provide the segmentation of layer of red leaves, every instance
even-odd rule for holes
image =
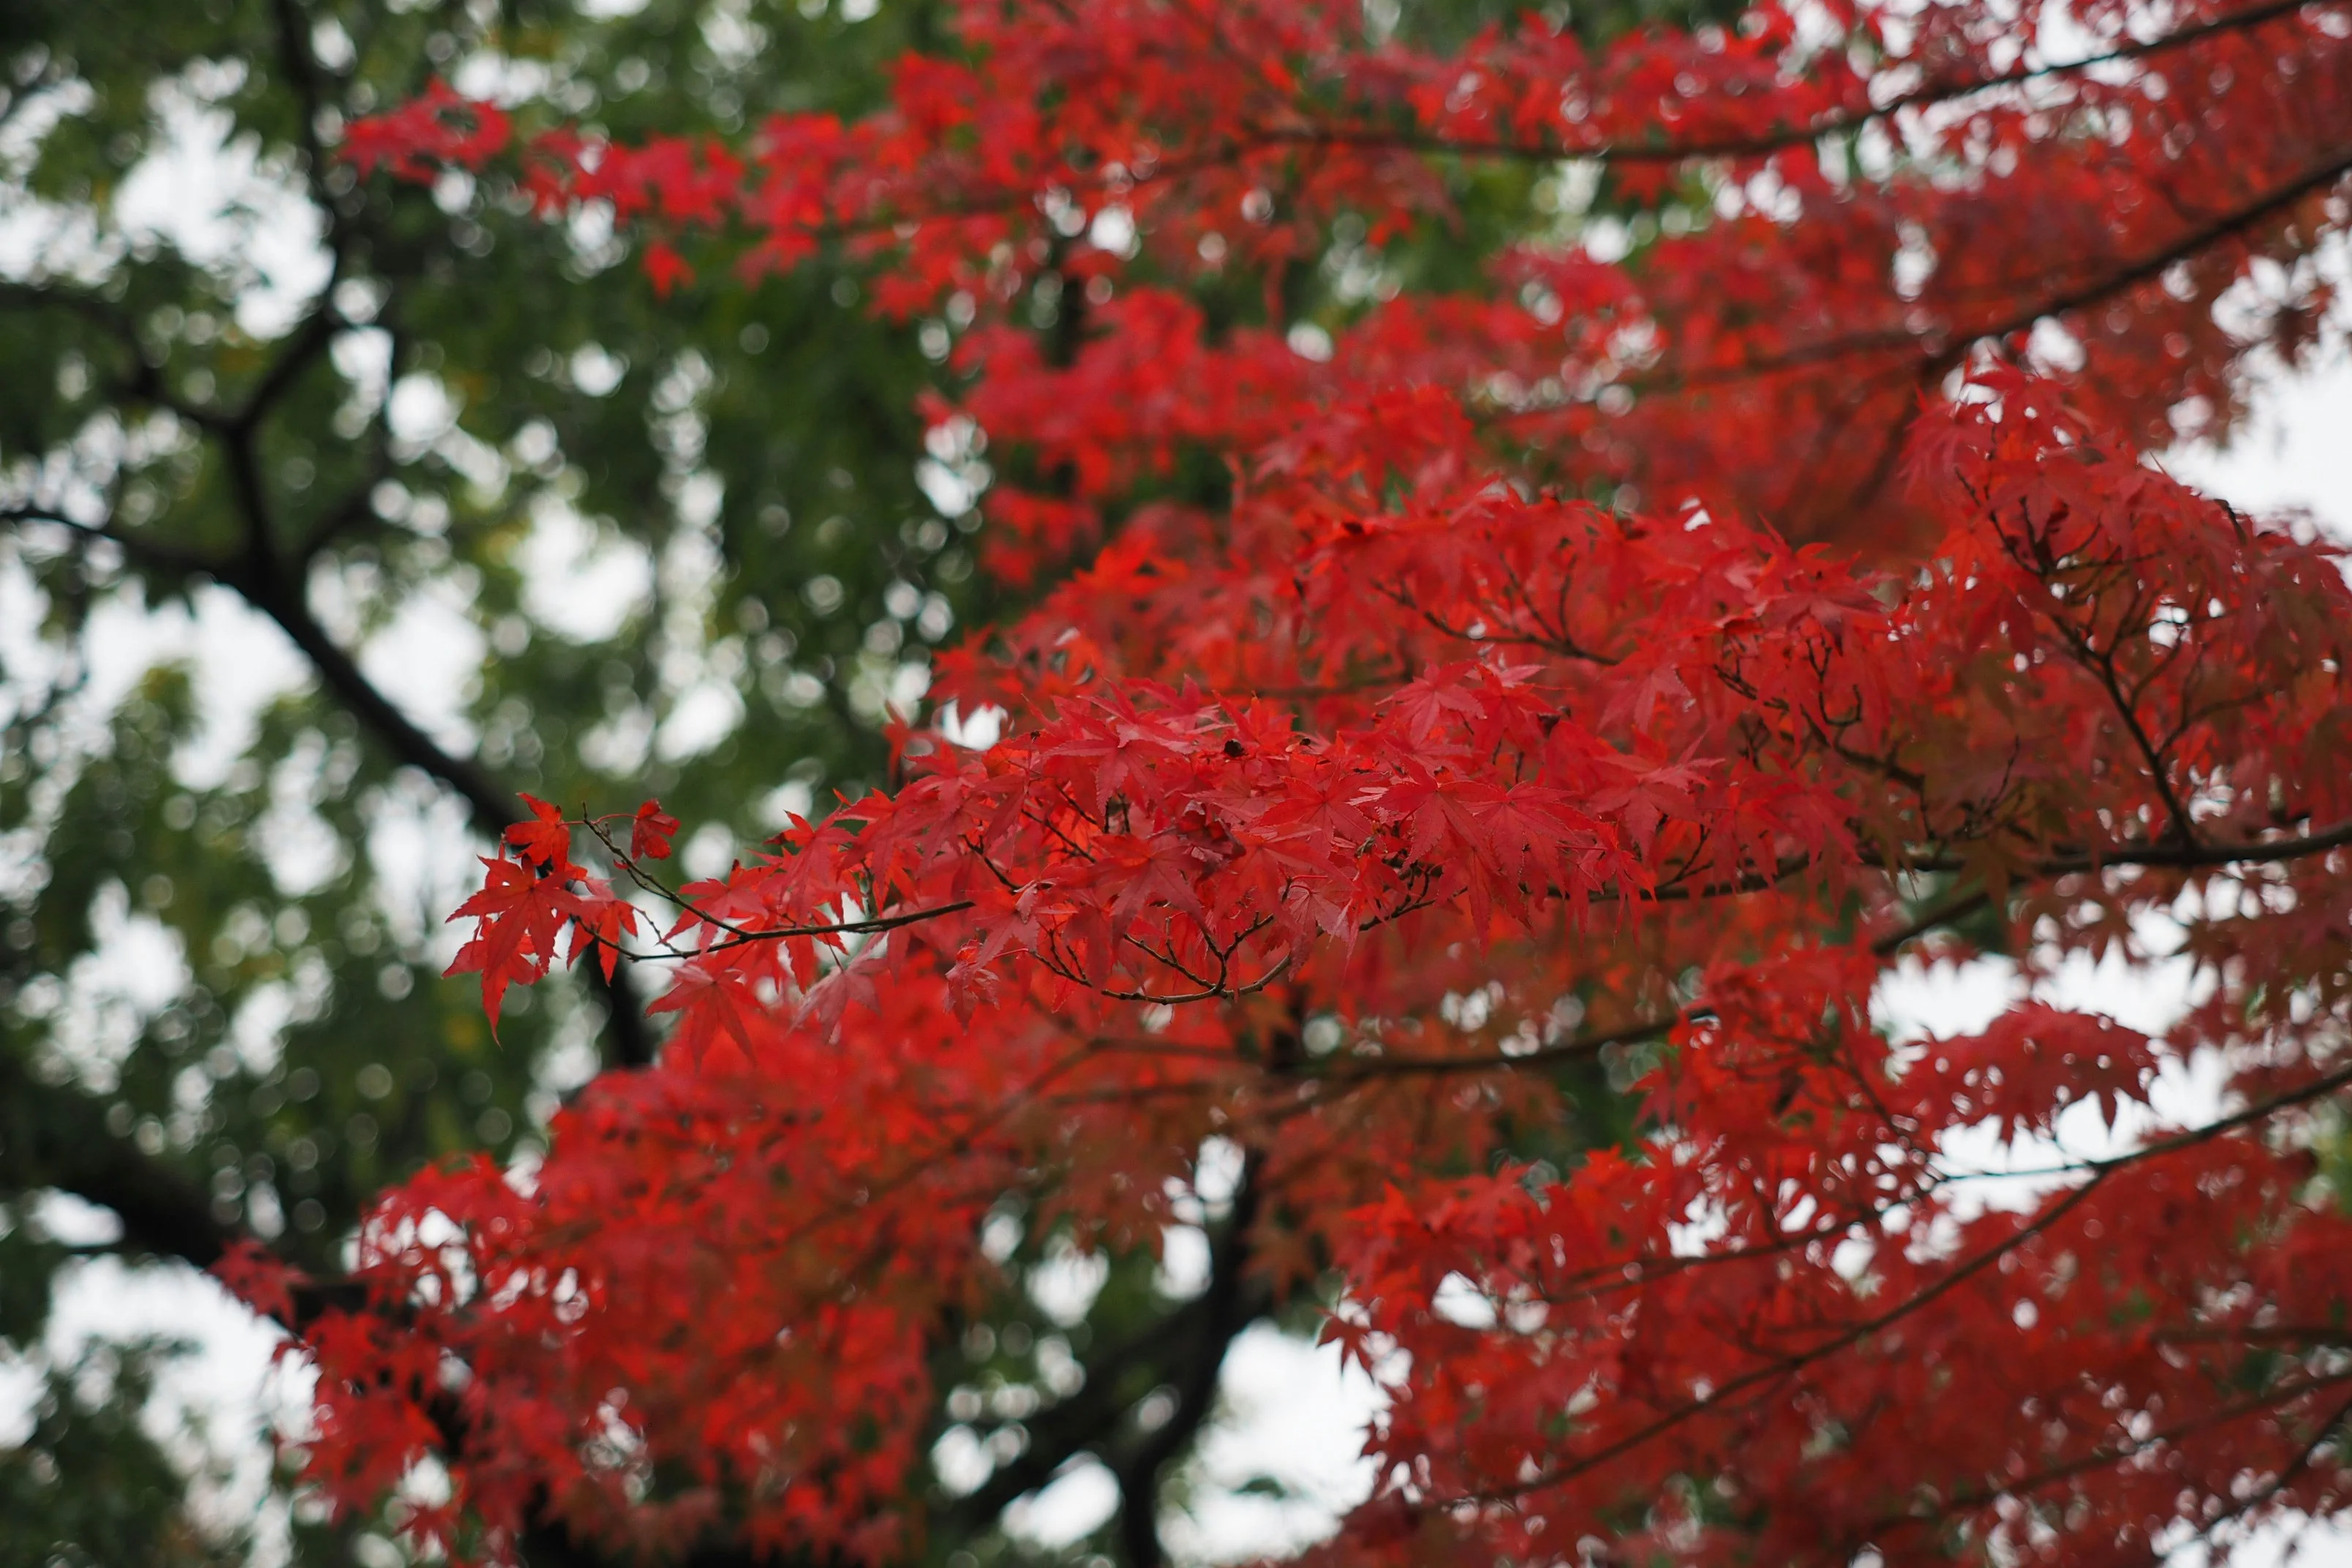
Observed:
[[[794,829],[663,918],[673,1029],[660,1068],[592,1086],[527,1184],[484,1166],[425,1177],[384,1200],[362,1247],[377,1307],[323,1321],[314,1479],[363,1507],[423,1455],[449,1466],[457,1501],[414,1516],[419,1533],[497,1553],[539,1514],[622,1541],[730,1531],[757,1543],[882,1561],[917,1545],[933,1338],[1005,1282],[977,1240],[992,1205],[1025,1192],[1088,1246],[1148,1241],[1204,1138],[1241,1144],[1265,1193],[1252,1265],[1286,1293],[1336,1267],[1346,1289],[1329,1332],[1391,1390],[1371,1439],[1381,1487],[1325,1554],[1346,1563],[1574,1559],[1586,1541],[1678,1563],[2146,1562],[2156,1541],[2282,1510],[2343,1508],[2352,1230],[2324,1173],[2352,1026],[2352,596],[2331,551],[2193,495],[2139,454],[2230,416],[2250,353],[2306,342],[2324,296],[2309,258],[2347,220],[2352,27],[2340,6],[2173,7],[2160,32],[2113,4],[2069,8],[2092,70],[2051,68],[2040,7],[1759,6],[1730,30],[1630,37],[1598,58],[1532,21],[1441,58],[1365,39],[1355,3],[961,5],[958,55],[903,61],[890,110],[865,122],[782,119],[750,151],[530,138],[516,169],[549,205],[599,199],[667,236],[748,232],[763,266],[843,243],[873,259],[885,310],[970,307],[960,414],[1059,488],[986,499],[992,549],[1055,587],[990,643],[945,660],[940,696],[1008,710],[995,746],[908,737],[903,787]],[[1354,213],[1370,247],[1445,213],[1443,160],[1579,156],[1633,193],[1704,178],[1710,216],[1616,261],[1595,241],[1525,243],[1475,293],[1373,295],[1312,359],[1275,331],[1212,331],[1186,289],[1208,270],[1281,268]],[[1898,1048],[1872,1026],[1873,990],[1895,962],[1965,952],[1946,927],[1985,908],[2038,973],[2077,952],[2147,963],[2164,915],[2200,984],[2162,1038],[2032,1000],[1974,1031]],[[573,860],[575,825],[539,806],[463,914],[487,997],[635,937],[633,907]],[[2105,1159],[2057,1156],[2031,1196],[1988,1208],[1951,1151],[1967,1130],[2048,1137],[2073,1105],[2131,1130]],[[1563,1172],[1511,1157],[1512,1127],[1566,1122],[1592,1061],[1642,1099],[1642,1135]],[[504,154],[439,98],[355,132],[353,155],[400,168]],[[2221,1110],[2175,1127],[2151,1103],[2158,1070],[2197,1055],[2222,1067]],[[1230,464],[1233,500],[1211,513],[1151,499],[1156,479],[1198,450]],[[1073,346],[1043,344],[1015,312],[1043,272],[1089,303]],[[647,879],[677,825],[648,803],[609,858]],[[1136,226],[1133,254],[1077,238],[1113,205]]]

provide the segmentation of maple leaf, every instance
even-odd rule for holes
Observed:
[[[572,943],[566,961],[575,964],[581,952],[593,947],[603,973],[609,981],[614,973],[619,959],[626,954],[621,939],[638,931],[638,912],[629,901],[613,896],[608,885],[590,880],[574,905],[569,906]]]
[[[230,1292],[259,1312],[285,1325],[296,1322],[294,1290],[308,1280],[304,1273],[250,1237],[240,1237],[231,1244],[210,1270]]]
[[[503,858],[484,858],[486,885],[458,906],[448,920],[474,919],[477,933],[461,947],[444,976],[479,973],[484,1009],[495,1033],[501,999],[510,984],[529,984],[544,976],[553,961],[559,932],[573,916],[585,912],[580,900],[564,889],[556,876],[534,872],[529,866]]]
[[[662,810],[656,801],[647,800],[638,807],[633,817],[629,853],[632,859],[664,859],[672,854],[671,841],[679,826],[678,819]]]
[[[692,281],[694,270],[670,244],[656,240],[646,246],[641,263],[657,296],[666,298],[681,283]]]
[[[1482,713],[1485,706],[1469,685],[1477,679],[1478,666],[1464,663],[1439,669],[1433,668],[1388,699],[1402,722],[1406,739],[1416,743],[1425,742],[1454,720],[1476,720]]]
[[[560,808],[526,794],[520,796],[530,809],[530,819],[509,826],[504,833],[505,841],[519,851],[525,861],[546,872],[565,878],[581,874],[569,858],[571,830]]]

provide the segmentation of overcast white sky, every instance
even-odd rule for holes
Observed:
[[[1167,1525],[1171,1546],[1190,1562],[1224,1561],[1297,1547],[1319,1535],[1370,1483],[1356,1448],[1376,1394],[1361,1377],[1342,1377],[1335,1356],[1260,1327],[1243,1336],[1226,1363],[1223,1384],[1229,1413],[1202,1445],[1197,1510]],[[203,1351],[170,1369],[150,1416],[195,1462],[226,1467],[215,1502],[225,1519],[255,1507],[267,1461],[261,1426],[268,1413],[299,1411],[299,1376],[272,1373],[275,1336],[205,1279],[177,1267],[132,1268],[101,1258],[73,1267],[64,1281],[47,1350],[63,1362],[83,1342],[163,1332],[198,1341]],[[299,206],[272,198],[265,173],[219,148],[191,107],[181,149],[158,159],[123,191],[127,219],[171,235],[201,258],[253,262],[268,276],[248,306],[256,328],[284,321],[322,278],[313,234]],[[2250,510],[2305,510],[2338,538],[2352,537],[2352,367],[2340,351],[2311,374],[2273,384],[2233,448],[2176,453],[2174,471]],[[125,606],[111,612],[101,688],[119,695],[155,658],[192,658],[218,729],[215,741],[188,764],[197,774],[226,767],[258,705],[304,677],[301,662],[273,629],[221,594],[203,598],[195,616],[160,619]],[[455,605],[420,608],[367,647],[365,666],[436,730],[458,730],[456,696],[481,647]],[[1990,961],[1962,971],[1906,972],[1882,992],[1886,1020],[1906,1032],[1949,1033],[1979,1025],[2016,992],[2009,967]],[[2129,974],[2071,969],[2053,987],[2064,1002],[2111,1012],[2145,1028],[2161,1027],[2186,996],[2184,977],[2164,971]],[[1113,1495],[1099,1468],[1081,1468],[1014,1513],[1014,1526],[1046,1539],[1070,1538],[1108,1516]],[[58,240],[55,216],[0,193],[0,273],[21,274],[37,247]],[[0,1443],[22,1434],[28,1380],[22,1370],[0,1365]],[[2303,1563],[2352,1563],[2352,1533],[2315,1531],[2299,1541]],[[21,584],[0,580],[0,639],[17,644],[27,634]],[[613,573],[566,544],[560,521],[550,528],[551,570]],[[2211,1084],[2185,1074],[2167,1089],[2181,1115],[2211,1102]],[[2296,1543],[2278,1531],[2257,1541],[2240,1562],[2280,1563]],[[1234,1494],[1256,1475],[1281,1479],[1292,1500]],[[2112,1135],[2092,1123],[2066,1130],[2068,1141],[2087,1151]],[[60,1202],[53,1216],[64,1230],[100,1222]],[[2003,1152],[1988,1148],[1968,1152],[1990,1163]],[[223,219],[242,205],[250,221]]]

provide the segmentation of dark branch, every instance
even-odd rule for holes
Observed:
[[[2270,0],[2145,41],[2132,40],[2098,54],[2072,60],[2018,66],[1987,75],[1929,81],[1876,105],[1840,112],[1754,135],[1706,139],[1576,142],[1549,138],[1524,140],[1460,138],[1375,127],[1270,130],[1238,144],[1234,155],[1277,145],[1328,146],[1370,151],[1388,150],[1472,158],[1549,163],[1572,159],[1622,165],[1672,164],[1697,160],[1757,158],[1856,131],[1915,108],[1930,107],[2053,77],[2082,74],[2101,67],[2145,59],[2301,11],[2311,0]]]
[[[1225,1352],[1233,1339],[1258,1312],[1253,1309],[1254,1292],[1245,1277],[1254,1225],[1263,1195],[1259,1178],[1262,1157],[1253,1151],[1247,1156],[1233,1198],[1230,1219],[1212,1251],[1212,1278],[1201,1300],[1204,1309],[1200,1337],[1181,1364],[1174,1385],[1175,1407],[1166,1420],[1110,1462],[1120,1494],[1119,1533],[1129,1568],[1159,1568],[1166,1557],[1157,1523],[1159,1480],[1167,1464],[1188,1447],[1213,1409]]]
[[[966,1538],[988,1527],[1013,1500],[1047,1484],[1069,1459],[1106,1440],[1136,1402],[1139,1377],[1149,1377],[1147,1389],[1166,1382],[1170,1364],[1189,1357],[1210,1338],[1216,1304],[1206,1293],[1179,1307],[1138,1333],[1081,1361],[1084,1380],[1077,1391],[1023,1423],[1031,1441],[1022,1454],[996,1470],[980,1489],[933,1513],[933,1534]],[[1242,1304],[1247,1322],[1264,1315],[1273,1308],[1271,1291],[1254,1283]]]
[[[17,1191],[58,1188],[112,1210],[122,1222],[124,1250],[182,1259],[201,1269],[215,1264],[243,1232],[215,1218],[205,1192],[179,1172],[147,1156],[106,1126],[106,1108],[87,1094],[38,1081],[12,1053],[0,1052],[0,1183]]]

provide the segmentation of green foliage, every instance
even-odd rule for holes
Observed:
[[[183,1497],[186,1478],[140,1423],[139,1415],[152,1392],[156,1362],[173,1353],[173,1346],[150,1343],[90,1352],[71,1366],[47,1372],[35,1404],[32,1429],[23,1444],[0,1451],[0,1561],[37,1568],[223,1568],[243,1559],[248,1545],[239,1535],[196,1525]]]
[[[54,527],[21,526],[0,550],[44,609],[39,647],[10,648],[0,801],[9,868],[0,984],[12,1051],[125,1107],[131,1141],[212,1185],[229,1221],[274,1181],[299,1235],[328,1249],[373,1186],[427,1158],[527,1131],[549,1052],[580,1054],[593,1020],[545,1005],[494,1048],[465,989],[432,978],[451,819],[343,689],[315,679],[271,704],[242,743],[221,747],[185,671],[157,668],[109,712],[90,682],[125,672],[99,620],[222,607],[220,587],[322,616],[347,649],[431,602],[485,645],[457,711],[495,790],[608,804],[657,790],[748,843],[775,826],[755,805],[789,780],[805,803],[877,777],[883,698],[908,694],[923,646],[951,634],[969,563],[915,482],[921,432],[911,408],[930,367],[910,339],[851,309],[856,281],[821,268],[749,289],[728,281],[657,299],[620,245],[544,224],[495,190],[432,193],[352,178],[318,152],[335,121],[418,91],[436,66],[494,52],[556,73],[567,102],[614,129],[734,132],[771,107],[867,102],[877,65],[926,24],[919,6],[854,25],[784,8],[732,35],[677,3],[598,23],[557,7],[302,6],[215,4],[11,9],[12,120],[48,127],[15,188],[89,222],[99,238],[0,287],[0,454],[15,495],[117,530],[131,544],[87,550]],[[322,303],[306,310],[246,258],[196,254],[122,226],[114,202],[191,111],[269,174],[271,224],[315,226],[336,268]],[[78,963],[128,924],[180,951],[189,984],[99,1055],[68,1028]],[[563,586],[542,557],[567,542],[603,551],[623,591]],[[369,847],[405,815],[422,846]],[[668,742],[680,713],[702,732]]]
[[[503,192],[356,181],[322,152],[341,121],[404,100],[462,60],[550,74],[557,100],[617,132],[740,132],[773,108],[870,104],[879,67],[931,25],[921,5],[864,20],[661,1],[600,21],[566,7],[149,0],[99,6],[37,0],[0,15],[10,166],[0,224],[63,235],[30,268],[0,276],[0,507],[64,513],[126,542],[99,545],[29,519],[0,533],[8,604],[38,607],[0,639],[0,1074],[17,1110],[66,1108],[96,1145],[0,1147],[0,1174],[27,1194],[107,1158],[183,1190],[220,1226],[249,1226],[325,1274],[373,1192],[427,1160],[530,1140],[562,1092],[598,1065],[601,1006],[580,995],[542,995],[491,1040],[470,987],[436,978],[447,955],[438,925],[481,830],[333,674],[310,673],[234,734],[199,666],[174,662],[185,619],[268,656],[307,619],[348,651],[411,616],[391,650],[478,638],[439,741],[500,802],[518,791],[608,806],[663,792],[683,815],[752,843],[777,826],[760,805],[782,784],[803,808],[879,780],[885,700],[919,691],[921,658],[975,606],[969,552],[919,486],[916,395],[934,372],[913,337],[858,310],[855,277],[827,267],[744,288],[721,257],[697,258],[706,281],[657,297],[620,240],[542,222]],[[52,1399],[69,1442],[8,1452],[11,1529],[0,1560],[125,1563],[209,1561],[184,1523],[141,1537],[90,1532],[138,1488],[177,1495],[172,1465],[137,1436],[130,1376],[90,1415]],[[132,223],[124,202],[196,207],[157,161],[188,142],[180,168],[251,165],[250,195],[180,238]],[[60,1253],[20,1226],[3,1243],[7,1336],[36,1333]],[[594,556],[605,577],[568,585],[548,559],[569,549]],[[318,235],[332,274],[303,278],[303,233]],[[723,866],[730,843],[706,837],[692,858]]]

